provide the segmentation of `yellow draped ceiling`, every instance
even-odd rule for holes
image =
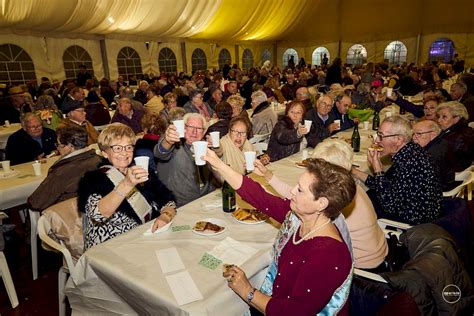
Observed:
[[[48,33],[68,33],[131,38],[157,40],[167,38],[191,38],[201,40],[224,41],[270,41],[331,42],[339,40],[348,41],[364,41],[413,36],[420,33],[449,32],[474,32],[474,24],[472,16],[474,0],[400,0],[388,2],[376,0],[167,0],[0,0],[0,33],[18,33],[33,32],[48,35]]]

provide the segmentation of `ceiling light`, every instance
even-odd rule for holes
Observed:
[[[110,15],[107,19],[112,25],[115,21],[113,17],[111,16]]]

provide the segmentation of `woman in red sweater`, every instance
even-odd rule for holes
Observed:
[[[344,221],[340,216],[340,210],[353,199],[355,192],[355,183],[348,171],[340,167],[319,159],[310,159],[306,171],[300,178],[297,185],[291,190],[291,200],[280,198],[268,193],[257,183],[233,170],[220,160],[211,150],[203,157],[238,193],[244,200],[282,224],[274,243],[271,263],[264,282],[258,290],[253,287],[242,269],[236,266],[230,267],[224,274],[228,281],[228,285],[244,300],[251,306],[268,315],[314,315],[318,313],[348,315],[348,307],[347,300],[350,289],[353,261],[351,255],[351,246],[347,228]]]

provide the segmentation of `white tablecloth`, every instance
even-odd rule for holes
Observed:
[[[50,166],[60,158],[58,157],[53,157],[46,159],[46,162],[41,165],[42,171],[42,176],[35,176],[31,162],[12,166],[11,169],[19,173],[17,175],[10,178],[0,178],[0,209],[6,209],[26,203],[27,199],[46,177]]]
[[[7,142],[8,139],[10,135],[17,131],[21,128],[21,124],[17,123],[11,123],[9,127],[1,126],[0,127],[0,149],[5,149]]]

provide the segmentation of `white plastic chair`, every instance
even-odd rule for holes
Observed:
[[[269,133],[265,133],[267,134],[257,134],[252,137],[249,141],[252,144],[254,144],[262,142],[268,142],[269,139],[271,134]]]
[[[470,122],[469,121],[468,126],[474,129],[474,122]]]
[[[264,151],[266,151],[268,147],[268,144],[264,142],[260,142],[260,143],[253,144],[253,147],[256,152],[257,157],[258,156],[264,153]]]
[[[378,224],[381,228],[384,233],[386,238],[390,238],[389,233],[395,234],[398,239],[402,233],[412,227],[411,225],[404,223],[391,220],[382,218],[377,220]]]
[[[38,220],[40,217],[40,212],[35,212],[31,210],[28,210],[30,219],[30,246],[31,250],[32,270],[33,280],[36,280],[38,277],[38,265],[37,244],[37,234],[38,236],[37,227]]]
[[[6,289],[10,302],[13,308],[17,307],[19,304],[16,292],[11,276],[7,261],[5,256],[2,249],[1,251],[0,249],[0,274],[3,279],[4,285]],[[2,226],[2,224],[1,226],[3,218],[8,218],[8,217],[4,212],[0,212],[0,230]]]
[[[459,197],[464,197],[465,193],[465,191],[469,191],[467,193],[468,200],[472,200],[472,188],[468,185],[471,185],[474,180],[474,176],[473,172],[467,171],[463,171],[456,176],[456,180],[459,181],[463,181],[461,184],[449,191],[445,192],[443,192],[443,197],[452,197],[450,198]]]
[[[474,174],[474,165],[471,165],[471,166],[467,168],[461,172],[457,172],[455,175],[455,180],[458,181],[464,181],[469,175],[469,173]],[[467,190],[468,201],[471,201],[472,199],[473,184],[474,182],[469,182],[471,183],[468,183],[466,188]]]

